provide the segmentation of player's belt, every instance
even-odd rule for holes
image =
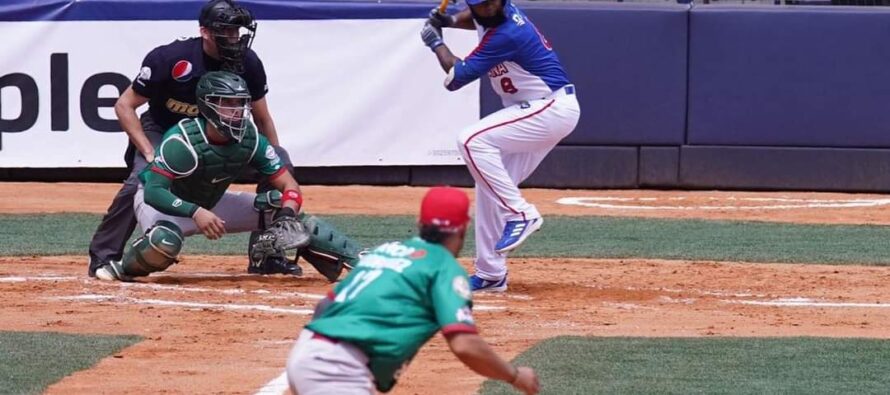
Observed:
[[[550,95],[543,99],[550,99],[563,96],[574,95],[575,93],[575,86],[572,84],[568,84],[550,94]]]
[[[333,344],[338,344],[340,341],[336,339],[331,338],[319,333],[315,332],[312,336],[311,339],[315,339],[319,340],[326,341]]]

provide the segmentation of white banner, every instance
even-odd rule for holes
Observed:
[[[456,145],[457,132],[479,118],[479,82],[453,93],[443,89],[444,72],[419,37],[422,19],[389,19],[385,20],[328,20],[260,21],[254,47],[265,64],[269,85],[268,103],[282,143],[297,166],[394,165],[462,164]],[[127,140],[125,134],[96,131],[116,120],[112,107],[101,107],[119,95],[115,84],[134,78],[145,55],[153,48],[183,36],[196,36],[198,31],[197,21],[123,21],[115,22],[0,22],[0,35],[14,39],[0,46],[0,117],[6,130],[0,130],[0,168],[23,167],[121,167]],[[468,53],[478,40],[473,31],[447,31],[446,40],[457,55]],[[31,89],[32,80],[38,97],[36,119],[29,120],[35,109],[22,101],[21,89]],[[25,129],[11,134],[11,128]],[[18,120],[12,127],[9,120]]]

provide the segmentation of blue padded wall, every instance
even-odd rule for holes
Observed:
[[[580,123],[575,131],[561,144],[568,145],[678,145],[684,142],[686,107],[687,29],[688,7],[684,5],[596,4],[525,4],[520,6],[553,45],[577,89],[582,111]],[[488,78],[482,80],[482,114],[486,115],[501,108],[500,98],[491,90]]]
[[[679,181],[680,147],[650,147],[644,146],[640,147],[639,158],[639,187],[654,187],[658,188],[679,187]]]
[[[561,188],[635,188],[637,184],[637,173],[638,151],[637,147],[589,147],[557,146],[542,162],[535,171],[521,186],[526,187]]]
[[[703,6],[693,8],[690,14],[689,113],[688,144],[832,147],[890,147],[890,79],[887,74],[890,69],[890,10],[876,7],[738,7]]]
[[[842,149],[808,148],[702,146],[683,146],[681,150],[680,177],[683,187],[700,188],[848,191],[890,191],[890,149]]]

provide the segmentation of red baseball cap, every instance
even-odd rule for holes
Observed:
[[[456,233],[463,229],[469,221],[469,209],[470,203],[467,194],[461,190],[453,187],[438,186],[432,188],[427,192],[422,201],[419,223],[422,225],[430,225],[438,227],[440,231],[450,233]]]

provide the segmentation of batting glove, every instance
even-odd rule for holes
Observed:
[[[434,51],[437,47],[444,45],[444,42],[442,38],[441,30],[435,27],[427,21],[421,31],[421,37],[425,45]]]
[[[433,8],[430,12],[428,19],[428,23],[434,27],[439,29],[452,27],[455,23],[455,17],[451,15],[445,15],[439,12],[439,8]]]

